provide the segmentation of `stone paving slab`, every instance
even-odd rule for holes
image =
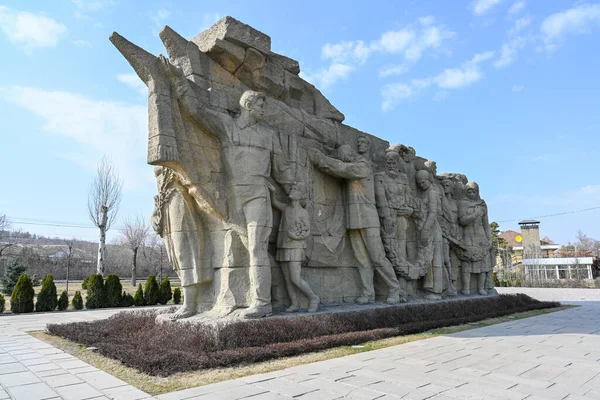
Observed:
[[[500,292],[524,292],[543,300],[556,300],[577,303],[582,307],[522,320],[515,321],[354,355],[170,393],[155,397],[161,400],[196,399],[214,399],[223,400],[249,398],[253,400],[288,399],[356,399],[403,400],[514,399],[600,400],[600,290],[499,288]],[[82,312],[36,314],[0,317],[0,399],[129,399],[133,400],[152,399],[149,395],[102,371],[27,334],[31,330],[43,330],[48,322],[88,321],[105,318],[121,310],[95,310]]]

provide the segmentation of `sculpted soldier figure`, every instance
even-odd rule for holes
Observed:
[[[317,150],[311,155],[314,165],[327,174],[347,180],[344,186],[346,213],[346,227],[354,254],[359,263],[358,269],[363,287],[362,295],[355,300],[359,305],[375,301],[375,295],[373,283],[374,271],[378,273],[388,287],[387,303],[394,304],[401,301],[399,284],[390,261],[386,258],[380,234],[380,224],[375,202],[373,177],[370,163],[364,155],[368,153],[370,146],[370,140],[365,136],[359,136],[358,141],[359,154],[356,154],[350,146],[342,145],[338,150],[339,159],[330,158]]]
[[[175,88],[178,98],[186,111],[194,121],[204,127],[220,139],[222,156],[229,180],[229,206],[235,210],[234,216],[240,216],[244,220],[230,222],[247,229],[247,239],[246,243],[249,259],[249,281],[251,300],[250,307],[242,314],[248,318],[265,316],[272,312],[271,299],[271,268],[267,249],[269,236],[272,229],[272,212],[267,179],[273,175],[274,179],[281,183],[290,182],[285,179],[288,169],[285,164],[280,142],[277,134],[260,122],[264,115],[264,105],[266,98],[264,94],[248,90],[240,98],[241,113],[237,117],[233,118],[227,114],[212,111],[198,100],[189,82],[178,69],[161,56],[164,65]]]
[[[391,262],[398,275],[407,275],[409,267],[406,236],[408,227],[408,218],[414,210],[410,207],[411,192],[406,175],[398,170],[400,159],[400,155],[395,150],[388,150],[385,155],[385,170],[375,175],[375,196],[381,223],[381,235],[387,257]]]
[[[424,276],[423,288],[431,293],[425,298],[432,299],[441,299],[441,294],[447,285],[448,279],[447,273],[443,267],[443,245],[442,232],[439,222],[439,217],[442,211],[440,196],[435,189],[429,172],[425,170],[421,170],[416,173],[417,183],[420,189],[420,197],[426,214],[424,223],[419,232],[419,257],[422,264],[429,267],[429,272]]]
[[[479,187],[477,183],[469,181],[466,185],[466,199],[458,202],[458,215],[460,224],[463,226],[463,240],[466,246],[466,250],[460,253],[462,260],[463,288],[462,292],[466,295],[470,295],[470,284],[471,274],[478,274],[477,288],[480,295],[487,295],[485,288],[488,277],[492,271],[492,261],[491,257],[492,237],[488,219],[487,205],[479,196]]]

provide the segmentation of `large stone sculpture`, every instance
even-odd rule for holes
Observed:
[[[490,289],[491,256],[474,259],[474,253],[490,243],[486,232],[487,210],[477,194],[464,195],[465,175],[445,174],[454,186],[438,186],[435,166],[406,145],[389,146],[388,142],[343,124],[344,116],[311,84],[300,77],[299,62],[271,51],[269,36],[227,16],[189,41],[167,26],[159,33],[169,57],[152,55],[114,32],[110,39],[148,88],[148,163],[154,166],[159,190],[152,219],[154,229],[166,240],[169,257],[182,282],[185,303],[171,318],[185,318],[195,314],[210,318],[224,316],[255,318],[283,309],[316,311],[320,304],[387,302],[393,304],[405,299],[404,288],[411,297],[436,299],[452,294],[452,286],[469,293],[471,273],[483,282],[480,292]],[[452,249],[461,261],[454,264]]]
[[[356,303],[363,304],[375,301],[375,292],[373,282],[375,270],[386,284],[388,291],[387,304],[395,304],[400,302],[400,288],[391,263],[386,257],[380,234],[380,224],[375,201],[374,182],[370,163],[364,155],[369,150],[370,142],[367,137],[361,135],[358,139],[359,155],[348,145],[341,145],[338,151],[339,159],[328,157],[319,152],[315,152],[313,162],[315,166],[328,174],[345,180],[346,226],[353,252],[358,262],[358,268],[362,284],[362,295],[356,299]]]

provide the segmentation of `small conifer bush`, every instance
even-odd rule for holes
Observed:
[[[145,305],[144,293],[143,290],[141,282],[140,284],[139,282],[137,290],[134,296],[134,302],[135,306],[141,306]]]
[[[5,309],[5,299],[3,294],[0,294],[0,313],[3,313]]]
[[[83,308],[83,300],[80,291],[76,291],[74,296],[71,302],[73,309],[78,310],[84,309]]]
[[[40,292],[38,293],[37,300],[35,307],[35,312],[43,312],[52,311],[57,308],[57,290],[53,278],[53,274],[47,274],[42,281]]]
[[[170,282],[167,276],[165,276],[161,282],[160,287],[160,294],[159,303],[165,305],[163,304],[167,304],[169,300],[171,300],[172,296],[172,292]]]
[[[173,292],[173,300],[174,304],[180,304],[182,299],[181,291],[180,287],[176,287]]]
[[[105,292],[104,281],[102,275],[98,274],[94,274],[89,277],[87,288],[87,292],[86,301],[85,305],[87,309],[92,309],[101,308],[105,306],[106,298]]]
[[[130,307],[134,305],[134,299],[131,295],[124,291],[123,292],[121,296],[121,301],[120,306],[123,307]]]
[[[144,292],[145,305],[155,305],[159,302],[160,296],[160,290],[155,276],[150,275],[145,283]]]
[[[122,289],[122,285],[118,276],[114,274],[108,274],[105,279],[105,300],[106,298],[105,307],[118,307],[121,305]]]
[[[59,311],[63,311],[67,309],[69,304],[69,302],[68,295],[66,291],[63,291],[60,296],[57,303],[57,308]]]
[[[34,311],[34,294],[33,283],[30,277],[26,274],[22,274],[19,278],[11,296],[11,311],[14,313],[28,313]]]
[[[7,295],[11,295],[17,282],[19,278],[22,274],[26,273],[27,269],[26,265],[20,263],[16,258],[12,263],[8,264],[5,269],[4,275],[1,280],[2,288],[2,292]]]
[[[89,282],[89,277],[85,277],[83,280],[82,284],[81,286],[83,290],[87,290],[88,280]]]

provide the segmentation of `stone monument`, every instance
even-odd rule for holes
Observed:
[[[301,78],[299,62],[271,51],[270,36],[227,16],[189,41],[167,26],[159,33],[169,57],[153,55],[113,32],[110,39],[148,88],[148,164],[155,166],[158,188],[151,226],[165,239],[169,258],[181,280],[185,302],[171,318],[178,319],[196,315],[256,318],[270,315],[274,311],[318,310],[320,304],[369,303],[380,301],[392,304],[413,299],[440,299],[457,293],[487,295],[491,288],[492,255],[485,203],[479,197],[478,187],[461,174],[437,174],[436,164],[417,155],[410,145],[395,145],[344,124],[344,115],[333,106],[316,87]]]

